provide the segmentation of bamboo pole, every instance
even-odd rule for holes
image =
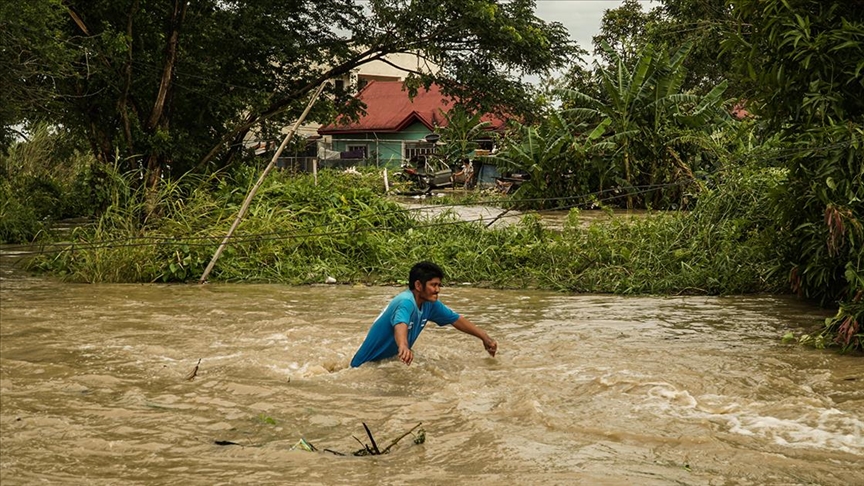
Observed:
[[[281,154],[288,142],[305,119],[327,82],[321,84],[312,96],[303,112],[283,140],[270,162],[265,169],[254,186],[252,188],[244,201],[236,218],[229,231],[216,251],[207,267],[201,277],[199,283],[202,284],[206,283],[207,277],[214,267],[216,262],[248,209],[252,199],[268,174],[276,164],[278,158]]]

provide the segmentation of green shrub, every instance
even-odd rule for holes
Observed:
[[[32,241],[43,227],[40,221],[34,213],[33,208],[21,203],[6,180],[0,180],[0,243],[20,243]]]
[[[105,169],[92,157],[77,149],[72,139],[45,126],[35,128],[30,140],[16,142],[7,153],[0,158],[0,179],[3,185],[2,194],[3,220],[0,224],[0,241],[7,243],[21,243],[31,241],[38,235],[46,235],[54,222],[67,218],[90,217],[105,207],[106,181],[110,179],[107,175],[110,171]]]

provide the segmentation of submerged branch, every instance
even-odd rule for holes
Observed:
[[[199,358],[198,362],[192,372],[188,375],[187,375],[185,379],[192,382],[197,375],[201,361],[201,358]]]
[[[363,423],[362,423],[367,434],[372,444],[372,449],[376,455],[380,455],[381,453],[372,434],[370,430],[365,422]]]
[[[391,444],[386,447],[382,453],[383,454],[384,454],[388,453],[390,449],[394,446],[400,441],[407,436],[413,433],[414,429],[415,430],[422,425],[422,422],[420,422],[411,429],[398,438],[394,440]]]

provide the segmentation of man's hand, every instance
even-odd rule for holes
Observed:
[[[398,356],[402,362],[406,364],[406,365],[410,365],[413,360],[413,353],[408,346],[400,346],[399,349]]]
[[[497,351],[497,341],[493,340],[487,336],[488,337],[482,341],[486,350],[493,358]]]
[[[413,359],[413,353],[410,348],[408,342],[408,326],[404,323],[399,323],[394,326],[394,336],[398,349],[398,358],[407,365],[410,365]]]
[[[497,352],[497,342],[489,337],[487,333],[475,325],[463,316],[460,316],[452,325],[456,329],[479,338],[483,342],[484,348],[493,358]]]

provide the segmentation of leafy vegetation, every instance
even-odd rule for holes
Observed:
[[[122,172],[137,171],[153,191],[162,180],[178,178],[190,172],[208,174],[240,160],[247,134],[253,133],[268,141],[299,116],[310,93],[326,81],[344,76],[362,64],[396,53],[423,54],[423,61],[436,68],[417,72],[417,65],[403,67],[411,90],[436,82],[446,94],[457,96],[487,110],[530,111],[528,88],[520,79],[522,74],[541,73],[564,65],[576,51],[561,23],[544,23],[533,14],[533,0],[498,1],[494,0],[374,0],[367,2],[316,0],[171,1],[138,0],[131,2],[34,0],[22,8],[4,7],[0,53],[8,57],[24,51],[23,61],[8,59],[17,69],[7,77],[15,88],[4,101],[3,136],[15,126],[43,120],[64,128],[87,142],[93,155],[106,165],[123,164]],[[309,121],[332,121],[338,107],[356,116],[361,106],[346,92],[331,86],[310,114]]]
[[[702,96],[681,91],[686,72],[682,66],[692,46],[688,44],[670,54],[649,44],[639,51],[632,66],[610,49],[608,53],[615,63],[608,68],[602,65],[596,67],[599,83],[596,97],[580,89],[564,91],[562,111],[550,114],[539,126],[521,126],[497,158],[505,168],[529,173],[531,179],[518,194],[523,199],[532,201],[556,198],[563,203],[573,194],[604,193],[608,188],[626,194],[626,207],[678,208],[686,204],[687,191],[696,182],[694,172],[714,172],[718,167],[712,135],[731,123],[723,107],[723,93],[727,84],[721,83]]]
[[[447,125],[436,130],[441,136],[441,146],[438,151],[450,167],[461,165],[464,159],[473,160],[476,154],[476,150],[479,146],[477,140],[488,137],[486,131],[491,126],[491,122],[482,120],[483,114],[479,112],[471,113],[465,106],[457,105],[447,113],[442,113]]]
[[[692,45],[691,52],[683,62],[683,67],[686,72],[682,85],[683,91],[704,94],[723,81],[730,82],[732,98],[739,98],[745,83],[743,77],[737,75],[732,68],[733,54],[722,49],[722,41],[727,38],[732,9],[731,3],[724,0],[666,0],[644,12],[642,3],[635,0],[625,0],[616,8],[607,10],[602,18],[600,33],[593,38],[594,54],[600,58],[603,65],[614,65],[616,55],[631,65],[644,45],[651,44],[672,49],[686,45]],[[604,45],[610,46],[615,55],[611,55],[609,50]]]
[[[786,150],[784,162],[790,176],[771,206],[775,212],[783,266],[793,289],[800,294],[828,305],[840,304],[839,314],[826,324],[823,341],[833,342],[845,349],[864,348],[862,301],[864,297],[864,234],[861,217],[864,212],[864,66],[864,12],[856,2],[800,0],[735,0],[734,4],[738,28],[725,47],[747,53],[740,59],[739,72],[749,75],[753,83],[753,108],[779,137]]]
[[[65,136],[52,132],[42,124],[34,130],[29,140],[15,144],[6,155],[0,155],[0,243],[25,243],[47,233],[58,220],[75,217],[91,217],[107,204],[105,189],[111,183],[105,180],[108,176],[89,154],[83,153]]]
[[[771,188],[783,177],[778,171],[733,176],[714,197],[705,197],[692,213],[653,214],[637,219],[613,218],[611,223],[582,224],[579,210],[572,210],[563,231],[546,230],[537,214],[524,214],[516,224],[498,228],[486,228],[485,222],[464,222],[450,213],[431,220],[419,218],[381,194],[382,181],[379,172],[340,173],[321,171],[317,187],[311,176],[276,175],[263,187],[234,239],[215,267],[213,281],[262,281],[298,284],[323,283],[329,276],[342,283],[401,283],[412,263],[426,258],[442,263],[451,282],[467,282],[499,288],[541,288],[586,292],[711,294],[778,291],[782,282],[772,272],[770,231],[764,231],[764,221],[757,216]],[[220,185],[210,192],[198,190],[162,197],[163,217],[146,222],[146,233],[135,215],[110,207],[97,226],[75,232],[75,245],[37,260],[37,266],[75,281],[190,281],[198,277],[227,229],[244,195],[233,188],[248,186],[255,173],[241,170],[230,184]],[[731,198],[749,203],[730,208]]]

